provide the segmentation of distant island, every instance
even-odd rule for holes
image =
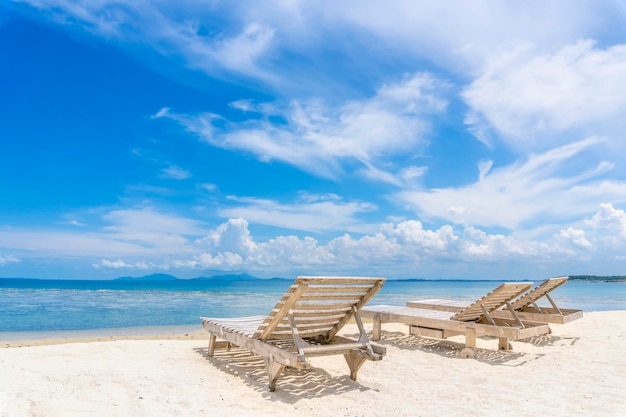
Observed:
[[[121,277],[114,280],[119,281],[173,281],[177,280],[182,281],[246,281],[265,280],[269,279],[276,280],[287,280],[287,278],[260,278],[246,273],[236,274],[215,275],[208,277],[203,276],[194,278],[181,278],[168,274],[161,274],[157,273],[140,277]],[[607,276],[585,275],[570,275],[569,280],[576,280],[610,282],[626,282],[626,275],[622,276]],[[401,281],[405,282],[414,281],[465,281],[461,279],[431,279],[409,278],[393,279],[389,281]]]
[[[49,279],[17,277],[0,277],[4,281],[10,280],[29,281],[57,281],[78,282],[82,281],[89,282],[116,282],[155,283],[160,282],[167,283],[180,282],[178,283],[190,282],[224,282],[269,281],[292,281],[294,277],[286,278],[281,277],[265,278],[257,277],[246,273],[217,275],[209,276],[202,276],[191,278],[180,278],[170,274],[158,273],[138,277],[126,276],[117,278],[101,279]],[[608,276],[586,275],[570,275],[569,279],[573,281],[608,282],[626,282],[626,275]],[[414,282],[423,281],[447,281],[451,282],[476,281],[499,281],[496,279],[473,279],[449,278],[445,279],[427,278],[398,278],[388,279],[388,281]]]
[[[626,276],[605,276],[583,275],[572,275],[568,277],[571,280],[580,280],[593,281],[614,282],[618,282],[622,281],[626,282]]]

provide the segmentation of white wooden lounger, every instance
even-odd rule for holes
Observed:
[[[380,340],[382,323],[396,322],[409,325],[409,332],[415,335],[439,338],[445,338],[456,335],[465,335],[465,347],[461,352],[462,357],[471,358],[475,357],[476,337],[483,336],[499,337],[499,350],[511,350],[510,340],[518,340],[550,333],[550,329],[547,324],[523,321],[513,312],[511,319],[493,317],[492,312],[505,305],[510,305],[510,300],[529,290],[532,283],[504,283],[485,296],[468,306],[456,312],[387,305],[365,307],[362,311],[362,316],[373,319],[373,340]]]
[[[519,318],[523,320],[548,323],[563,324],[582,318],[583,314],[582,310],[559,308],[549,294],[552,291],[567,282],[568,277],[549,278],[530,291],[511,302],[511,308],[515,311]],[[424,299],[426,300],[409,301],[406,305],[410,307],[434,310],[454,312],[460,311],[470,305],[470,302],[441,299]],[[491,313],[493,317],[504,318],[513,318],[509,310],[502,308]],[[551,303],[551,307],[538,306],[537,302],[544,297]]]
[[[208,355],[213,356],[216,348],[234,344],[263,357],[268,374],[270,392],[276,390],[276,381],[286,366],[302,369],[311,368],[307,358],[315,356],[343,354],[348,364],[351,378],[356,381],[358,370],[366,360],[379,361],[386,354],[386,348],[370,342],[360,317],[360,310],[383,286],[385,278],[353,277],[298,277],[268,316],[257,316],[237,318],[201,318],[203,327],[210,333]],[[340,329],[353,318],[356,322],[360,333],[359,338],[355,340],[337,336]],[[223,339],[226,343],[218,343],[217,338]]]

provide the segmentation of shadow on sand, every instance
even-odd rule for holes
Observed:
[[[523,340],[513,341],[513,350],[497,350],[498,339],[494,337],[483,337],[478,340],[488,341],[494,348],[484,348],[478,347],[475,351],[475,360],[492,365],[502,365],[515,367],[522,366],[526,363],[544,357],[545,353],[527,353],[515,351],[515,345],[523,343],[529,343],[539,347],[556,346],[567,344],[573,345],[579,338],[552,336],[554,335],[543,335]],[[377,341],[378,344],[404,349],[429,353],[456,360],[472,360],[462,358],[460,352],[465,347],[463,335],[448,339],[436,339],[397,332],[383,331],[381,340]]]
[[[246,350],[238,347],[233,347],[229,350],[216,350],[213,357],[208,356],[208,348],[195,348],[194,350],[219,370],[239,378],[252,389],[260,393],[266,398],[273,401],[279,401],[291,404],[306,398],[313,398],[339,394],[352,391],[366,391],[370,389],[350,379],[348,374],[339,377],[331,375],[322,369],[313,367],[308,370],[303,370],[287,367],[277,381],[277,388],[275,392],[270,392],[268,388],[268,378],[263,358],[253,354]]]

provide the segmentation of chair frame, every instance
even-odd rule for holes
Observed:
[[[498,337],[498,350],[512,350],[511,340],[519,340],[550,333],[548,324],[522,320],[511,308],[510,301],[529,289],[533,283],[504,283],[486,295],[469,306],[456,312],[397,306],[372,306],[362,309],[362,316],[373,320],[373,332],[372,341],[380,340],[382,324],[391,322],[407,324],[409,328],[409,333],[413,335],[445,339],[451,336],[460,335],[465,335],[465,346],[460,355],[465,358],[475,358],[476,338],[482,336]],[[511,314],[512,318],[494,317],[493,312],[505,305]]]
[[[521,296],[510,303],[510,308],[497,310],[491,313],[494,317],[507,318],[512,318],[516,316],[523,320],[555,324],[565,324],[583,317],[583,310],[559,308],[549,293],[567,282],[568,277],[558,277],[545,280],[539,285]],[[410,301],[406,303],[407,307],[427,309],[442,311],[457,312],[468,306],[467,302],[442,299],[425,299],[427,300]],[[551,307],[540,307],[537,303],[543,296],[551,303]],[[515,316],[509,312],[511,308],[516,312]]]
[[[277,380],[287,366],[299,369],[310,369],[309,357],[342,354],[349,366],[351,379],[356,380],[358,371],[366,360],[380,361],[386,353],[386,348],[370,342],[360,315],[360,310],[383,286],[385,278],[355,277],[311,277],[303,276],[298,278],[268,316],[258,316],[239,318],[201,318],[203,327],[210,333],[208,351],[208,355],[212,357],[217,348],[229,348],[234,344],[263,357],[268,375],[268,385],[271,392],[275,390]],[[360,332],[357,340],[345,338],[336,334],[351,320],[355,321]],[[223,339],[222,343],[218,342],[217,338]]]

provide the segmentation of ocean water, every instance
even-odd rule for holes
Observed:
[[[121,334],[170,329],[189,331],[201,329],[199,317],[227,317],[264,314],[268,313],[292,282],[280,279],[240,281],[200,280],[138,281],[93,281],[0,279],[0,340],[14,340],[55,335],[68,335],[79,332],[84,335]],[[445,298],[472,301],[499,285],[498,281],[443,280],[439,281],[419,280],[389,280],[369,304],[405,305],[406,301],[424,298]],[[572,280],[552,293],[552,297],[560,307],[582,309],[586,311],[626,310],[626,283],[581,281]]]

